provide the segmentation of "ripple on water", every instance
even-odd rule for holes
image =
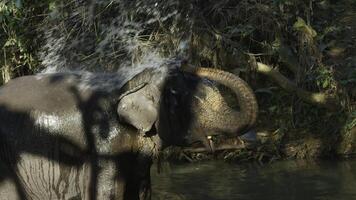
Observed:
[[[240,165],[236,164],[230,164],[218,161],[178,165],[170,165],[169,170],[165,170],[160,174],[157,173],[156,166],[152,168],[153,199],[158,200],[164,199],[179,200],[263,200],[269,199],[274,200],[327,200],[331,199],[356,200],[356,160],[350,161],[327,161],[317,162],[295,161],[282,161],[267,165],[247,164]]]

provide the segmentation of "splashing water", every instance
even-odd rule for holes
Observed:
[[[153,39],[155,32],[146,30],[152,30],[162,23],[173,24],[182,19],[182,13],[178,11],[179,2],[170,0],[165,2],[161,2],[150,0],[140,0],[136,1],[120,0],[95,0],[87,1],[81,0],[79,1],[73,1],[63,5],[58,4],[51,12],[47,18],[48,23],[40,29],[44,34],[44,44],[41,49],[40,58],[42,64],[45,68],[41,73],[47,73],[69,71],[110,72],[117,72],[126,77],[131,77],[147,68],[156,68],[161,66],[172,58],[178,55],[184,57],[189,47],[187,38],[181,37],[181,41],[175,42],[178,44],[169,46],[170,49],[167,54],[167,44],[164,48]],[[161,50],[165,48],[164,54]]]

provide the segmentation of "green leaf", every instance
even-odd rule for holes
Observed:
[[[328,87],[329,83],[329,81],[328,80],[324,80],[323,84],[322,85],[322,86],[324,89]]]
[[[275,112],[277,110],[277,106],[272,106],[267,109],[271,112]]]
[[[15,43],[13,39],[10,39],[6,41],[3,47],[6,47],[14,45]]]
[[[305,27],[306,26],[307,26],[305,22],[302,18],[298,17],[297,16],[297,21],[294,23],[293,28],[296,29],[300,29]]]
[[[53,2],[50,2],[48,6],[49,10],[52,11],[56,9],[56,4],[53,0]]]
[[[311,26],[306,24],[306,23],[302,18],[298,17],[297,16],[297,21],[294,23],[293,28],[297,31],[303,32],[311,36],[312,37],[318,36],[317,35],[317,33]]]

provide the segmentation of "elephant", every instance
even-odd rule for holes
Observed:
[[[146,68],[128,79],[125,74],[113,73],[97,73],[63,72],[24,76],[12,80],[0,88],[0,197],[5,200],[42,199],[88,199],[147,200],[151,199],[150,167],[160,151],[170,145],[187,146],[200,142],[212,150],[211,137],[221,135],[235,137],[252,128],[256,120],[258,109],[256,98],[248,84],[238,77],[228,72],[211,68],[196,68],[189,65],[178,65],[167,62],[158,67]],[[239,110],[231,108],[220,93],[216,84],[221,84],[233,90],[239,104]]]

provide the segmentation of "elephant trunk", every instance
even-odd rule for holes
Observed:
[[[204,118],[202,123],[206,125],[206,124],[210,124],[212,130],[216,130],[235,134],[243,129],[247,129],[252,127],[256,121],[258,109],[258,105],[254,94],[252,90],[245,81],[241,79],[237,76],[228,72],[216,69],[210,68],[195,68],[188,66],[184,66],[183,71],[193,74],[200,77],[203,77],[216,82],[225,86],[231,89],[236,96],[239,104],[240,110],[238,111],[229,107],[225,101],[221,102],[216,101],[212,103],[219,105],[212,105],[212,107],[218,108],[217,112],[212,116],[210,116],[210,120],[204,122]]]

